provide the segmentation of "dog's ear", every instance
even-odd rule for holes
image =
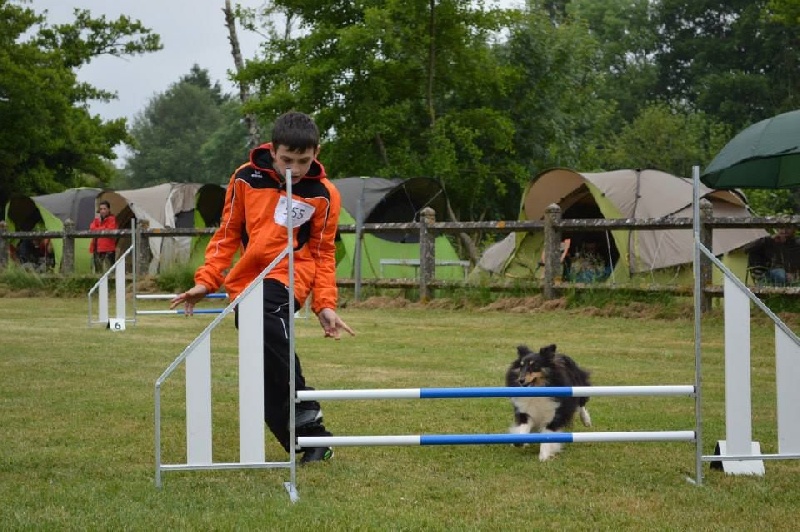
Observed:
[[[552,359],[555,356],[556,352],[556,344],[551,344],[551,345],[543,347],[540,350],[540,355],[548,359]]]
[[[531,352],[527,345],[518,345],[517,350],[518,358],[521,358],[525,356]]]

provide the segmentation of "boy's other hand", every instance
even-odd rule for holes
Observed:
[[[177,296],[170,301],[170,309],[173,309],[182,303],[184,304],[185,315],[189,316],[193,315],[193,311],[195,304],[204,298],[207,294],[208,290],[204,285],[196,284],[195,286],[185,292],[175,295]]]
[[[330,337],[336,340],[340,340],[340,331],[343,330],[350,334],[351,336],[355,336],[355,332],[341,319],[333,309],[329,308],[326,308],[319,312],[318,317],[320,323],[324,330],[324,335],[326,338]]]

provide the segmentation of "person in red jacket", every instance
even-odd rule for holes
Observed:
[[[116,242],[116,238],[112,237],[98,237],[91,240],[90,246],[89,250],[93,257],[93,265],[95,273],[102,273],[109,269],[115,263]],[[117,229],[116,217],[110,212],[110,202],[103,200],[98,204],[98,215],[91,221],[89,229],[93,231],[112,230]]]
[[[301,308],[308,297],[312,298],[312,310],[317,316],[326,337],[338,339],[342,330],[354,336],[353,330],[336,314],[337,299],[335,244],[341,201],[337,188],[327,179],[325,169],[317,159],[319,152],[319,130],[310,116],[298,112],[290,112],[280,116],[274,123],[270,142],[251,150],[249,161],[238,168],[229,180],[220,226],[207,245],[204,263],[195,273],[195,286],[171,299],[170,308],[183,304],[187,315],[191,315],[195,304],[207,294],[216,291],[223,283],[232,302],[287,246],[287,197],[285,178],[287,169],[291,170],[292,186],[292,219],[294,250],[294,290],[295,308]],[[265,277],[263,287],[265,422],[286,451],[290,451],[289,414],[289,341],[287,325],[289,321],[289,281],[288,258],[284,257]],[[305,401],[296,404],[295,427],[297,436],[331,436],[323,424],[321,407],[317,401]],[[302,449],[301,464],[329,459],[334,452],[328,447]],[[295,357],[295,390],[308,390],[301,368],[299,358]],[[231,264],[235,254],[243,247],[241,257],[231,269]]]

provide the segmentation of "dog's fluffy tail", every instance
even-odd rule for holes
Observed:
[[[563,366],[568,375],[573,386],[591,386],[590,377],[590,373],[582,368],[570,357],[566,355],[562,355]],[[580,409],[580,416],[585,426],[591,426],[591,421],[585,407],[589,400],[589,397],[580,397],[578,402]]]

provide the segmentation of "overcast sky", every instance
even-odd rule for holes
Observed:
[[[212,82],[219,81],[225,92],[234,93],[234,86],[228,79],[226,72],[234,67],[222,10],[225,0],[33,0],[32,7],[38,14],[48,10],[47,20],[50,24],[72,22],[74,8],[89,10],[95,18],[105,14],[107,20],[114,20],[123,14],[141,21],[143,25],[160,35],[163,47],[161,51],[126,58],[100,57],[79,71],[79,78],[99,88],[117,92],[119,98],[109,103],[92,103],[92,111],[107,119],[122,117],[132,118],[143,110],[151,98],[167,90],[169,86],[188,73],[194,63],[209,71]],[[243,57],[254,58],[260,37],[238,28]],[[260,7],[264,0],[235,0],[231,3],[251,7]]]
[[[212,82],[220,82],[225,92],[237,93],[226,72],[234,67],[222,11],[224,0],[33,0],[32,8],[40,14],[46,9],[48,13],[47,19],[50,24],[72,22],[74,8],[87,9],[96,17],[104,14],[107,20],[113,20],[124,14],[141,22],[161,37],[163,50],[129,58],[99,57],[79,72],[80,79],[102,89],[116,91],[118,99],[108,103],[93,103],[91,109],[106,119],[126,117],[132,120],[134,116],[144,110],[151,98],[166,91],[169,86],[188,73],[194,64],[209,71]],[[254,58],[261,37],[237,27],[243,58]],[[254,8],[265,5],[265,0],[233,0],[231,4]],[[524,4],[523,0],[494,0],[497,4],[507,6]]]

